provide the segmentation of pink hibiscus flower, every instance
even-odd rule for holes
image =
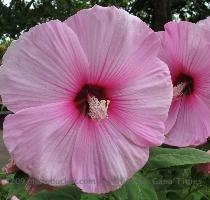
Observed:
[[[162,49],[159,57],[168,64],[171,73],[174,90],[174,95],[171,107],[170,106],[169,116],[166,122],[166,137],[165,144],[181,147],[190,146],[196,146],[206,142],[207,139],[210,135],[210,83],[209,79],[210,71],[210,43],[209,45],[210,38],[209,36],[210,32],[201,28],[195,24],[187,22],[170,22],[165,25],[165,32],[160,33],[162,42]]]
[[[56,20],[35,27],[23,35],[9,47],[3,59],[3,66],[0,73],[0,90],[4,104],[15,113],[7,117],[4,124],[4,140],[7,147],[18,168],[40,181],[53,186],[60,186],[75,182],[84,192],[104,193],[118,188],[131,176],[146,164],[149,154],[149,147],[160,145],[164,140],[164,125],[172,97],[172,85],[168,68],[157,56],[160,45],[159,40],[154,32],[138,18],[129,14],[125,11],[111,7],[105,8],[96,6],[90,9],[83,10],[63,22]]]

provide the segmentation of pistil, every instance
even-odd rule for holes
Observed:
[[[108,117],[108,107],[110,103],[110,101],[108,100],[100,100],[100,101],[94,96],[88,98],[89,110],[88,114],[90,118],[97,120],[99,120],[104,119]]]

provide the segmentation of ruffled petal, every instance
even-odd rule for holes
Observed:
[[[193,95],[189,97],[182,97],[179,110],[176,121],[174,125],[166,136],[165,144],[181,147],[192,146],[197,146],[206,142],[208,137],[210,136],[210,112],[208,108],[205,104],[199,97],[200,96]],[[171,116],[169,112],[169,114],[169,119]]]
[[[160,145],[164,142],[164,130],[165,128],[164,123],[168,115],[168,111],[171,103],[172,97],[172,85],[170,75],[168,68],[164,63],[157,59],[155,60],[148,61],[146,65],[142,68],[142,72],[137,81],[130,82],[126,87],[118,88],[112,91],[110,102],[110,114],[109,116],[113,123],[120,127],[122,133],[130,140],[139,145],[143,147],[155,146]]]
[[[201,20],[198,22],[196,23],[199,25],[203,28],[210,30],[210,17],[205,18],[207,19]]]
[[[115,85],[126,83],[131,80],[138,77],[140,75],[141,67],[149,60],[154,58],[157,54],[160,47],[158,37],[147,25],[138,18],[130,14],[123,10],[112,7],[108,7],[106,8],[98,6],[94,6],[93,8],[80,11],[75,15],[66,20],[66,24],[70,26],[77,35],[84,50],[87,56],[91,70],[90,71],[89,82],[93,81],[98,84]]]
[[[174,99],[172,102],[172,103],[169,110],[168,117],[165,123],[165,134],[168,134],[169,132],[172,128],[176,122],[178,115],[180,109],[181,101],[180,99]]]
[[[86,74],[88,65],[87,63],[87,59],[74,32],[67,26],[61,22],[57,21],[50,21],[50,22],[36,26],[28,32],[23,34],[18,40],[12,43],[3,58],[3,66],[0,70],[0,93],[2,96],[3,102],[11,111],[16,112],[22,109],[41,105],[51,103],[68,100],[81,86],[87,77]]]
[[[198,67],[198,69],[195,75],[194,74],[195,86],[195,90],[194,92],[199,96],[209,109],[210,109],[210,72],[210,45],[209,45],[205,47],[204,48],[202,52],[200,52],[200,56],[203,55],[203,59],[197,67]],[[210,35],[210,30],[209,33]]]
[[[75,129],[80,121],[77,113],[69,102],[64,102],[60,103],[54,103],[33,108],[24,109],[7,117],[4,124],[4,141],[9,151],[17,166],[31,177],[33,177],[46,184],[53,185],[65,185],[73,182],[73,178],[71,168],[73,151],[76,137],[77,137]]]
[[[74,154],[72,159],[73,163],[73,175],[77,186],[81,188],[84,192],[99,193],[106,193],[115,190],[121,186],[129,178],[136,172],[144,166],[148,159],[149,153],[148,148],[142,148],[130,141],[112,124],[111,120],[105,120],[95,123],[85,124],[89,122],[84,122],[84,127],[89,126],[90,133],[88,134],[83,131],[79,131],[77,140],[75,144],[75,149]]]

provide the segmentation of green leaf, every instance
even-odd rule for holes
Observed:
[[[131,179],[127,181],[128,182],[121,187],[121,188],[114,192],[113,193],[114,196],[116,200],[157,200],[158,198],[153,186],[151,182],[141,175],[139,174],[135,174]]]
[[[152,148],[150,153],[150,157],[147,165],[146,168],[151,170],[155,169],[166,168],[174,166],[193,165],[195,164],[206,163],[210,162],[210,154],[204,151],[192,148],[182,148],[178,149],[164,148],[159,147],[155,148]]]
[[[40,192],[37,194],[28,199],[29,200],[79,200],[81,196],[81,191],[76,186],[72,185],[68,186],[65,187],[61,188],[60,188],[56,190],[48,192],[49,191],[44,191]]]
[[[98,200],[98,195],[92,194],[83,193],[81,196],[81,199],[79,200]]]
[[[175,200],[182,199],[179,193],[177,192],[168,192],[166,195],[167,199],[171,200]]]

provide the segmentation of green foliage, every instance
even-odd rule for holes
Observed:
[[[53,191],[51,192],[43,191],[29,198],[28,200],[77,200],[77,199],[79,200],[81,196],[81,192],[76,186],[72,185],[71,186],[67,186]]]
[[[160,200],[183,200],[187,199],[192,200],[205,200],[210,199],[209,192],[209,177],[207,177],[201,172],[197,172],[194,167],[196,164],[203,163],[209,163],[210,156],[206,152],[191,148],[176,149],[164,148],[153,148],[151,152],[151,156],[149,160],[148,164],[144,169],[145,176],[151,181]]]
[[[0,43],[0,63],[1,65],[1,60],[8,47],[12,41],[13,40],[7,39],[7,40],[4,38],[2,38],[2,41]]]
[[[209,154],[204,151],[198,149],[192,148],[182,148],[178,149],[162,148],[154,148],[151,150],[150,157],[146,168],[151,169],[166,168],[175,166],[192,165],[200,163],[206,163],[210,162],[210,154]]]
[[[81,196],[81,200],[99,200],[100,197],[98,196],[100,195],[90,194],[83,193]]]
[[[4,54],[5,50],[6,52],[7,47],[4,45],[0,44],[0,58],[2,58]]]
[[[3,187],[1,186],[0,185],[0,190],[4,195],[2,196],[0,195],[1,198],[0,199],[3,200],[10,200],[13,195],[17,195],[21,200],[26,200],[28,199],[28,195],[25,190],[25,186],[27,181],[27,177],[24,173],[20,172],[16,172],[18,173],[12,175],[6,176],[4,174],[0,173],[0,180],[2,179],[6,179],[8,180],[10,184],[7,184],[9,185]]]
[[[162,2],[168,2],[169,6],[165,12],[171,16],[168,16],[168,20],[175,19],[179,18],[181,20],[185,20],[193,22],[196,22],[200,20],[205,18],[210,15],[210,0],[162,0]],[[131,11],[132,13],[138,16],[153,27],[155,22],[154,16],[156,13],[161,14],[158,10],[156,6],[157,1],[151,0],[135,0],[133,4],[132,3]]]
[[[208,0],[173,0],[172,9],[173,13],[178,15],[181,20],[187,20],[192,22],[196,22],[200,20],[205,18],[210,15],[210,1]]]
[[[116,198],[116,199],[123,200],[158,200],[158,198],[154,188],[152,184],[147,178],[140,174],[135,174],[130,180],[129,179],[125,185],[124,185],[118,190],[114,192],[113,193]]]
[[[78,11],[82,9],[91,7],[96,4],[106,6],[110,5],[114,5],[118,7],[122,7],[127,8],[129,0],[93,0],[89,1],[81,0],[35,0],[27,1],[23,0],[19,1],[15,0],[12,0],[9,6],[3,4],[2,0],[0,0],[0,37],[6,35],[14,39],[18,37],[23,31],[26,31],[37,24],[45,22],[54,19],[64,20]]]
[[[0,61],[6,51],[8,47],[12,41],[13,40],[8,40],[7,38],[7,40],[4,38],[2,38],[2,41],[0,43]],[[0,63],[1,65],[1,61]]]
[[[210,0],[163,0],[159,1],[149,0],[88,0],[90,1],[82,0],[32,0],[28,1],[24,0],[11,0],[10,6],[6,6],[3,2],[3,0],[0,0],[0,38],[6,35],[14,39],[18,37],[23,31],[26,31],[37,24],[48,21],[54,19],[64,20],[78,11],[84,8],[89,8],[96,4],[103,6],[115,5],[116,7],[120,7],[137,16],[147,23],[152,26],[150,27],[162,29],[164,23],[174,18],[178,18],[182,20],[186,20],[196,22],[201,19],[203,19],[210,15]],[[162,9],[163,5],[169,5]]]

